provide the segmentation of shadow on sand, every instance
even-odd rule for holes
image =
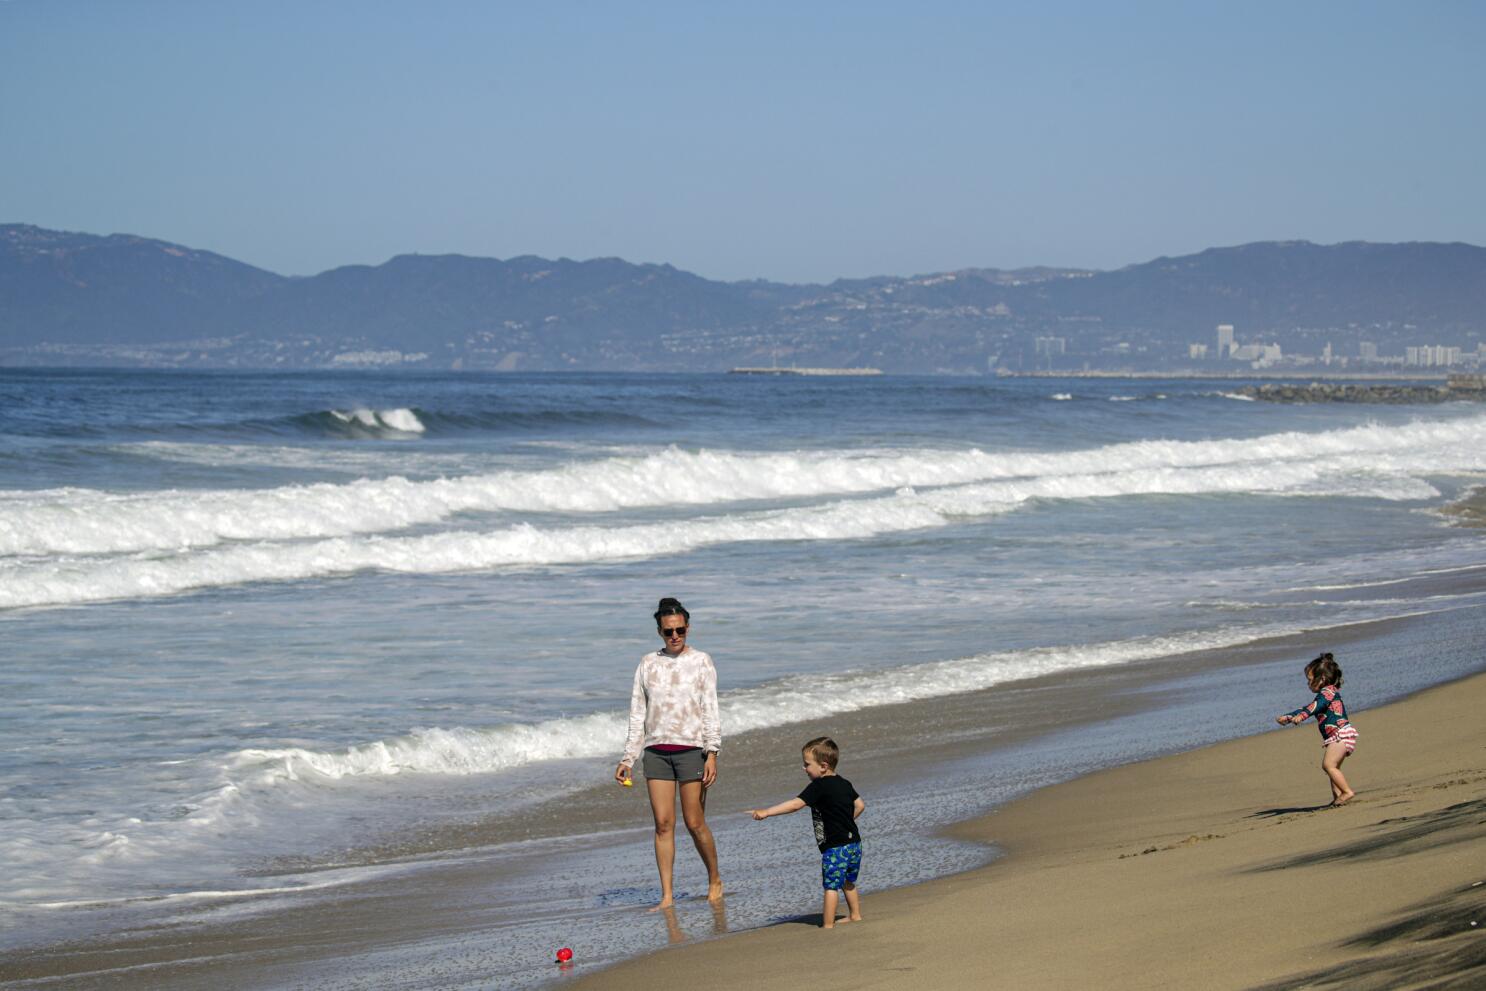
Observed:
[[[1486,988],[1486,871],[1428,901],[1410,907],[1389,923],[1356,934],[1342,942],[1342,946],[1378,951],[1368,956],[1325,970],[1301,974],[1255,989],[1265,991],[1298,988],[1388,991],[1404,987],[1434,991],[1458,991]],[[1258,867],[1257,871],[1281,870],[1294,866],[1399,858],[1462,843],[1480,843],[1486,821],[1486,799],[1476,799],[1418,815],[1384,819],[1366,827],[1372,834],[1352,843]]]
[[[1313,806],[1278,808],[1269,809],[1252,813],[1246,818],[1255,819],[1267,819],[1292,814],[1317,812],[1331,808],[1331,804]]]
[[[1417,905],[1388,924],[1356,935],[1342,945],[1383,951],[1327,970],[1299,975],[1261,987],[1255,991],[1279,991],[1292,988],[1343,989],[1350,991],[1391,991],[1398,988],[1426,988],[1430,991],[1464,991],[1486,986],[1486,880],[1442,895],[1438,900]]]
[[[1282,870],[1303,865],[1351,862],[1405,856],[1426,849],[1437,850],[1444,846],[1480,841],[1482,824],[1486,824],[1486,799],[1475,799],[1419,815],[1384,819],[1373,824],[1374,835],[1328,849],[1281,860],[1253,868],[1255,872]]]

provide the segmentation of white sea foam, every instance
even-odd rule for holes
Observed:
[[[336,577],[372,570],[421,574],[495,569],[513,566],[584,564],[652,557],[658,547],[671,554],[736,542],[841,541],[946,526],[960,520],[1008,512],[1033,500],[1105,498],[1155,494],[1265,493],[1296,496],[1345,496],[1403,500],[1429,499],[1440,494],[1430,484],[1407,475],[1358,474],[1352,456],[1268,465],[1262,471],[1249,464],[1186,469],[1152,468],[1084,475],[1057,475],[919,491],[908,488],[886,497],[837,501],[820,505],[627,525],[538,528],[526,522],[485,532],[456,531],[413,537],[348,537],[306,542],[245,544],[166,556],[63,559],[34,564],[13,562],[0,572],[0,608],[33,607],[163,595],[248,582]]]
[[[1287,631],[1236,627],[1183,635],[1141,638],[1126,641],[977,654],[969,657],[877,670],[791,676],[756,687],[726,693],[718,700],[722,718],[730,733],[741,733],[839,713],[960,693],[1067,671],[1104,667],[1201,650],[1216,649]],[[240,751],[231,758],[237,789],[250,791],[292,780],[330,784],[344,779],[412,774],[467,775],[502,771],[540,761],[614,755],[622,748],[628,718],[622,711],[487,728],[420,729],[405,736],[337,751],[318,751],[301,748]]]
[[[1425,579],[1446,575],[1457,575],[1480,574],[1486,567],[1479,563],[1441,567],[1419,567],[1409,569],[1410,573],[1402,577],[1372,580],[1359,580],[1327,584],[1309,584],[1290,587],[1285,591],[1331,591],[1373,588],[1412,583]]]
[[[1410,583],[1418,580],[1418,575],[1411,575],[1406,577],[1369,581],[1360,581],[1329,584],[1319,584],[1295,586],[1288,591],[1336,591],[1382,587]]]
[[[331,889],[358,882],[373,874],[371,870],[363,869],[358,871],[340,871],[330,880],[307,881],[296,884],[221,890],[200,890],[106,899],[82,899],[36,903],[33,907],[47,909],[76,909],[116,907],[121,905],[146,903],[161,904],[242,900],[288,894],[298,895],[311,891]]]
[[[0,556],[114,554],[208,547],[228,541],[280,541],[392,532],[469,513],[602,513],[663,506],[721,506],[740,501],[815,498],[1009,479],[1040,481],[1153,469],[1177,475],[1182,469],[1226,466],[1260,479],[1272,469],[1330,461],[1327,471],[1368,475],[1481,470],[1486,467],[1486,416],[1388,427],[1376,425],[1316,433],[1287,432],[1249,439],[1205,441],[1147,441],[1065,452],[989,452],[976,449],[754,454],[670,449],[649,455],[606,458],[537,471],[506,471],[424,481],[396,476],[337,484],[300,485],[248,491],[169,491],[117,494],[84,489],[0,492]],[[1172,492],[1193,491],[1179,482]]]

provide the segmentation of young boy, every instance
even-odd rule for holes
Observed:
[[[860,898],[856,884],[862,855],[861,838],[854,821],[864,812],[865,804],[850,783],[836,773],[840,752],[835,742],[825,736],[810,741],[802,749],[803,769],[811,781],[799,796],[766,809],[750,811],[754,820],[792,813],[807,806],[811,808],[816,841],[822,854],[822,878],[824,890],[822,924],[825,929],[834,929],[839,892],[844,893],[849,915],[845,922],[861,921]]]

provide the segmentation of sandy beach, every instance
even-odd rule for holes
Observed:
[[[752,989],[800,982],[824,989],[990,987],[1017,988],[1478,988],[1486,982],[1486,812],[1486,675],[1480,675],[1355,715],[1362,743],[1344,769],[1360,796],[1346,807],[1330,809],[1316,730],[1310,724],[1119,768],[1047,788],[955,829],[956,835],[1002,848],[1007,855],[980,870],[881,894],[870,889],[870,811],[863,823],[868,852],[863,922],[828,932],[818,929],[818,910],[786,924],[672,949],[583,976],[571,986],[614,991],[691,984],[703,973],[709,989]],[[1202,700],[1194,700],[1191,718],[1201,719]]]

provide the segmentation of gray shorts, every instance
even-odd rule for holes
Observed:
[[[699,781],[702,777],[706,755],[700,747],[671,753],[659,752],[646,748],[643,753],[642,766],[644,776],[651,780]]]

